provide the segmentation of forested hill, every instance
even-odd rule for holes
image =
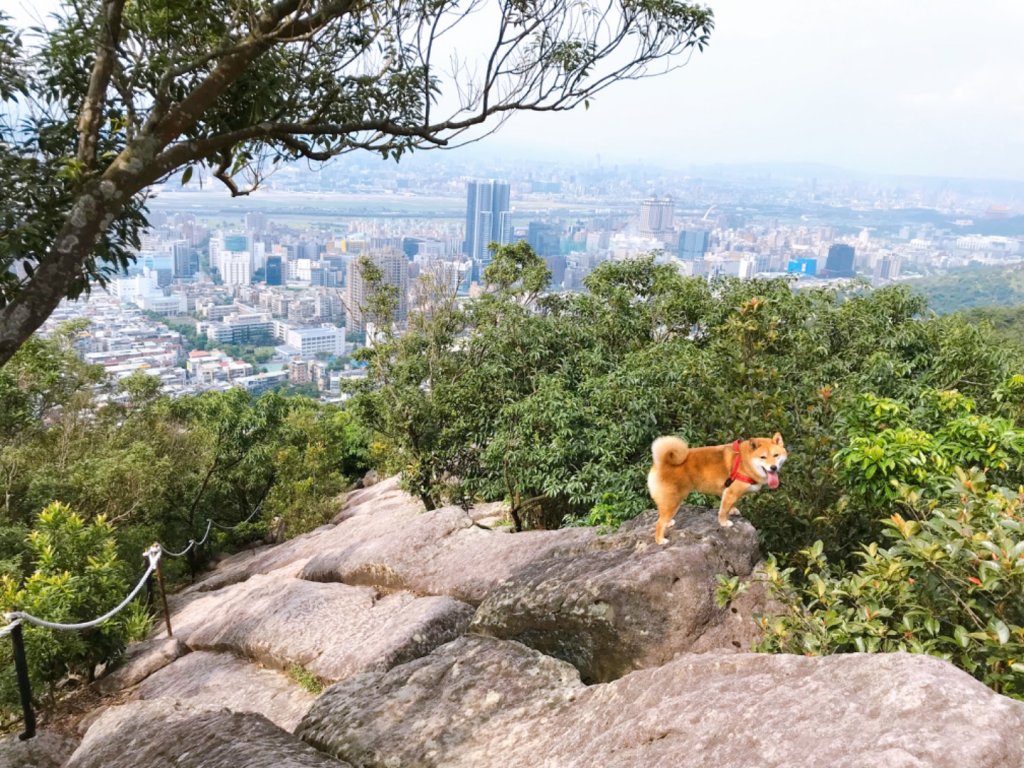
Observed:
[[[983,266],[979,265],[945,275],[927,278],[910,283],[912,290],[927,299],[928,306],[939,314],[948,314],[962,310],[983,307],[1008,307],[1024,304],[1024,269],[1021,265],[1005,266]]]

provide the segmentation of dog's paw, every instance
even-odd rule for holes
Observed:
[[[667,537],[663,537],[659,539],[656,538],[656,543],[660,545],[664,545],[668,543],[668,541]]]
[[[665,526],[666,528],[675,526],[676,522],[674,518],[668,522]]]
[[[733,527],[733,522],[729,520],[725,520],[727,521],[719,521],[721,527]]]
[[[732,515],[738,515],[740,514],[738,508],[734,507],[730,510],[729,514]]]

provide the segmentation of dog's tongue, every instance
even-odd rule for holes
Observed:
[[[767,484],[770,489],[776,489],[779,485],[779,479],[778,474],[770,471],[767,475]]]

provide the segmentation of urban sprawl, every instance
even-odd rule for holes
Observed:
[[[64,302],[43,327],[44,335],[69,319],[88,318],[89,325],[76,344],[84,360],[103,366],[115,380],[139,371],[158,377],[169,395],[240,386],[255,393],[288,385],[328,400],[342,398],[342,380],[361,375],[349,355],[374,334],[363,313],[368,291],[358,261],[366,256],[380,268],[384,281],[397,289],[396,327],[400,329],[427,275],[455,295],[472,296],[485,289],[481,277],[493,254],[489,246],[525,240],[549,265],[552,291],[581,291],[588,274],[601,262],[649,254],[687,275],[705,278],[789,276],[797,287],[856,278],[878,285],[956,269],[974,263],[1009,263],[1022,260],[1022,239],[993,226],[1011,213],[994,198],[963,189],[800,178],[716,180],[599,165],[577,172],[511,169],[504,180],[474,178],[436,165],[425,171],[378,171],[359,163],[348,175],[338,163],[318,173],[285,171],[255,197],[247,210],[230,204],[220,190],[198,192],[171,182],[164,186],[150,212],[150,225],[131,269],[79,300]]]

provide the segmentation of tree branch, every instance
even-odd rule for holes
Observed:
[[[89,169],[95,168],[100,130],[103,123],[107,89],[116,63],[117,46],[120,37],[122,16],[125,0],[104,0],[104,12],[99,42],[87,92],[80,113],[77,126],[79,137],[77,160]]]

